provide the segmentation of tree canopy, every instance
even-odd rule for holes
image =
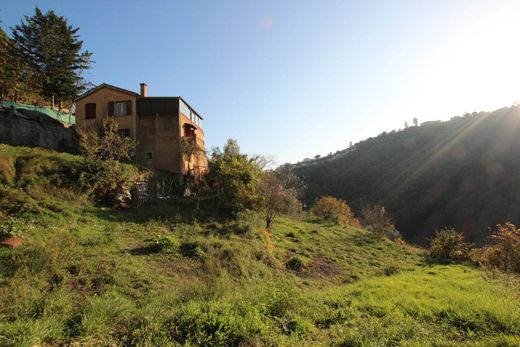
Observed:
[[[90,67],[92,53],[88,51],[82,51],[83,42],[79,37],[79,28],[69,25],[67,19],[58,15],[52,10],[44,13],[36,6],[34,16],[25,16],[21,22],[12,29],[12,41],[3,36],[4,48],[10,49],[11,57],[18,65],[20,57],[24,65],[23,68],[16,65],[10,64],[11,68],[17,66],[15,75],[22,76],[28,73],[32,75],[34,85],[29,86],[48,101],[55,100],[60,109],[65,102],[70,102],[84,90],[86,84],[81,74]],[[12,88],[12,81],[5,86]],[[11,79],[16,82],[16,78]]]

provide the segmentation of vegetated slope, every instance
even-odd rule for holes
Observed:
[[[296,172],[309,187],[306,198],[309,204],[318,196],[328,194],[344,199],[358,211],[364,206],[370,204],[381,204],[394,216],[399,230],[410,240],[421,243],[437,229],[444,226],[452,226],[462,231],[473,241],[478,242],[484,240],[488,228],[507,221],[520,224],[520,160],[520,106],[515,106],[488,113],[469,114],[463,117],[455,117],[446,122],[430,122],[417,127],[411,127],[397,132],[385,133],[357,144],[352,148],[321,159],[302,162],[294,166]]]
[[[283,217],[270,235],[262,230],[254,213],[242,213],[236,221],[206,220],[189,208],[191,201],[180,201],[152,204],[140,209],[118,210],[94,206],[86,199],[51,190],[53,180],[42,180],[47,187],[45,195],[36,189],[36,180],[29,185],[21,166],[15,166],[13,179],[1,186],[2,231],[9,230],[24,240],[24,245],[15,249],[0,248],[0,346],[52,346],[78,343],[85,346],[115,345],[165,346],[182,344],[197,345],[341,345],[345,346],[414,344],[419,345],[520,344],[520,309],[518,285],[500,276],[490,280],[482,271],[465,266],[429,266],[422,261],[420,250],[391,242],[362,230]],[[15,162],[29,155],[37,162],[45,162],[50,157],[57,158],[57,164],[35,174],[40,180],[50,172],[56,178],[58,166],[67,166],[80,158],[45,151],[4,147],[0,156],[14,158]],[[173,240],[168,252],[160,251],[156,244],[157,235]]]

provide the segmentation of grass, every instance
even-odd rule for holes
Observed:
[[[305,219],[281,218],[270,234],[263,231],[254,213],[243,214],[235,221],[195,220],[197,216],[179,203],[166,202],[141,209],[120,211],[94,206],[85,199],[68,199],[52,192],[40,196],[19,188],[21,174],[15,169],[14,179],[2,188],[7,196],[16,195],[16,200],[27,208],[9,212],[17,235],[25,241],[18,249],[0,248],[0,346],[53,346],[64,345],[101,346],[105,345],[146,346],[202,345],[211,346],[303,345],[372,346],[406,345],[417,346],[495,345],[510,346],[520,345],[520,291],[516,280],[499,274],[492,276],[484,271],[463,265],[430,265],[422,262],[422,250],[389,241],[359,229],[310,222]],[[26,149],[8,148],[2,155],[12,157],[58,155],[52,152]],[[157,240],[162,240],[166,248],[157,247]]]

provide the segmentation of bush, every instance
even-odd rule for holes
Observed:
[[[179,250],[180,254],[186,257],[195,258],[200,258],[204,257],[205,253],[205,251],[203,247],[197,242],[185,242],[180,245]]]
[[[172,253],[176,251],[179,247],[179,242],[175,236],[173,235],[157,235],[154,239],[154,243],[157,248],[160,252],[167,253]]]
[[[54,156],[41,154],[19,157],[16,163],[17,167],[17,185],[38,199],[46,195],[50,192],[67,189],[79,195],[98,200],[109,197],[114,194],[121,185],[129,185],[135,180],[139,173],[136,167],[115,161],[94,161],[86,160],[80,157],[61,155]]]
[[[238,145],[235,140],[229,139],[222,152],[218,147],[214,150],[208,163],[208,172],[206,176],[206,180],[209,188],[215,194],[216,200],[216,207],[220,213],[231,215],[235,215],[239,212],[255,207],[259,201],[258,187],[261,174],[261,169],[258,158],[254,157],[250,158],[247,154],[241,154]]]
[[[433,260],[443,262],[466,260],[468,257],[469,247],[467,243],[465,243],[463,234],[458,232],[452,228],[444,228],[437,232],[430,244],[430,256]]]
[[[0,241],[5,239],[8,238],[16,236],[21,233],[21,232],[23,228],[23,223],[20,221],[11,217],[8,217],[7,219],[1,222],[0,223]]]
[[[306,265],[307,262],[301,257],[297,256],[294,256],[285,263],[287,269],[295,271],[300,271],[304,269]]]
[[[498,268],[503,271],[520,273],[520,230],[513,224],[508,222],[503,225],[497,225],[497,230],[492,236],[493,244],[480,249],[476,249],[471,252],[471,258],[482,266]]]
[[[349,205],[345,201],[329,196],[322,196],[317,200],[313,206],[310,211],[313,215],[323,220],[335,222],[337,224],[341,223],[342,224],[350,225],[356,227],[360,227],[360,224],[358,220],[354,215]]]
[[[82,161],[73,166],[68,168],[67,174],[76,182],[76,191],[98,200],[110,197],[115,194],[119,187],[124,186],[129,187],[136,179],[139,173],[137,169],[130,165],[121,163],[117,161],[100,161],[96,162]]]
[[[374,234],[386,237],[391,240],[398,240],[402,238],[399,232],[395,227],[394,223],[392,219],[383,206],[379,206],[367,206],[363,208],[361,212],[364,226],[365,225],[366,229],[374,233]]]

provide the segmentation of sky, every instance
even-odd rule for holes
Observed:
[[[92,51],[94,63],[86,77],[95,84],[108,83],[138,92],[140,82],[147,82],[149,96],[182,96],[202,115],[207,147],[222,146],[228,138],[236,138],[243,152],[271,156],[279,164],[293,162],[343,149],[354,143],[387,131],[402,128],[415,117],[420,121],[443,120],[472,111],[491,111],[520,101],[520,1],[481,0],[393,1],[300,0],[169,1],[78,1],[0,0],[0,25],[9,34],[9,28],[19,23],[24,15],[33,15],[35,6],[65,16],[71,25],[78,28],[86,50]]]

